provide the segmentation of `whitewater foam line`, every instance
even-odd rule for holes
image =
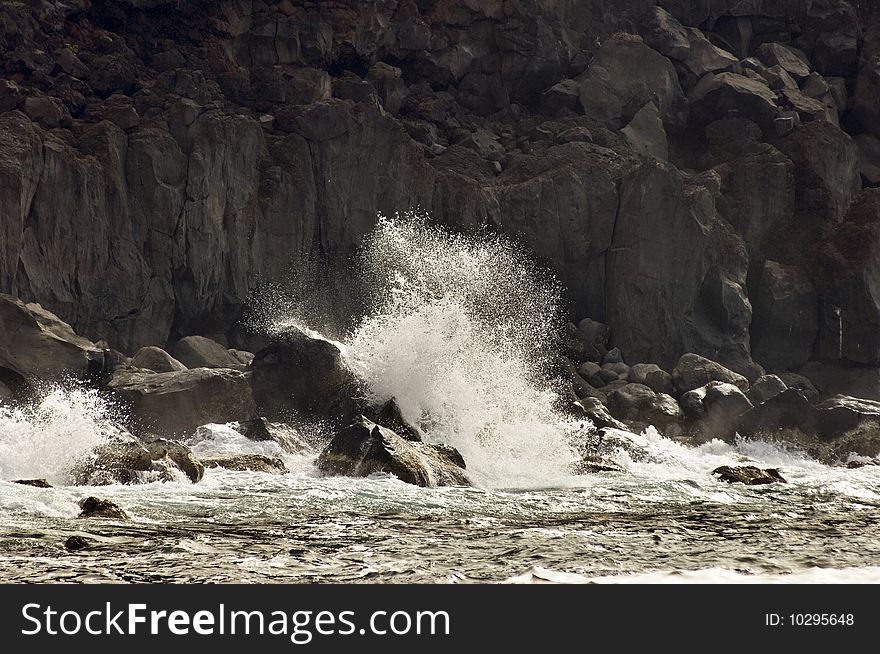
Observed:
[[[696,570],[680,570],[660,571],[637,574],[617,575],[590,577],[578,574],[554,571],[545,568],[537,567],[523,574],[508,579],[503,583],[518,584],[549,583],[564,584],[750,584],[810,583],[871,584],[880,583],[880,566],[867,566],[865,567],[821,568],[816,567],[795,571],[789,574],[747,574],[723,568],[708,568]]]

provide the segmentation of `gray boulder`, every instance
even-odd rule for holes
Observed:
[[[247,438],[256,442],[271,441],[276,443],[283,451],[293,454],[302,454],[311,452],[313,448],[293,426],[283,423],[271,422],[262,416],[250,420],[233,423],[233,428]]]
[[[703,438],[713,438],[730,439],[734,434],[738,419],[744,413],[753,407],[752,403],[740,388],[732,384],[721,382],[711,382],[706,385],[688,392],[681,397],[680,404],[686,415],[693,420],[692,432]]]
[[[155,346],[147,346],[139,350],[131,360],[130,365],[136,368],[149,370],[158,373],[184,370],[188,367],[176,359],[164,350]]]
[[[148,373],[120,370],[115,373],[107,388],[127,411],[128,428],[137,435],[147,434],[168,435],[189,435],[200,425],[215,422],[227,422],[248,420],[256,416],[256,408],[247,377],[242,372],[235,370],[199,368],[165,373]]]
[[[224,368],[229,369],[244,368],[245,366],[238,358],[222,345],[211,339],[203,336],[189,336],[179,340],[174,348],[175,357],[189,368]]]
[[[118,435],[106,443],[97,447],[89,458],[77,465],[73,472],[74,482],[79,485],[133,484],[154,480],[156,475],[162,481],[170,481],[174,479],[173,470],[179,470],[195,484],[202,479],[204,468],[202,464],[185,445],[179,442],[166,439],[157,439],[147,442],[142,442],[130,436]]]
[[[741,72],[738,58],[732,54],[718,47],[709,41],[700,30],[693,28],[686,28],[690,46],[687,57],[683,61],[683,65],[691,74],[696,82],[708,73],[729,72]]]
[[[687,58],[691,45],[687,31],[675,17],[659,6],[651,6],[638,22],[640,33],[646,44],[663,55],[672,59],[682,61]]]
[[[774,397],[788,388],[779,376],[775,375],[764,375],[755,381],[751,386],[747,395],[754,406]]]
[[[810,74],[810,65],[804,56],[793,49],[780,43],[768,42],[760,45],[757,52],[762,61],[769,66],[778,65],[799,82],[807,78]]]
[[[358,477],[364,477],[377,473],[389,473],[408,483],[425,487],[452,486],[471,486],[470,481],[464,469],[464,462],[457,450],[451,447],[424,443],[415,443],[405,440],[389,429],[382,427],[360,415],[350,426],[338,432],[320,455],[317,462],[318,469],[325,474]]]
[[[621,422],[615,419],[609,412],[605,405],[599,400],[595,398],[583,398],[574,403],[575,406],[579,411],[578,415],[583,415],[587,417],[596,429],[612,428],[626,431],[627,427]]]
[[[661,371],[660,367],[655,364],[649,363],[640,363],[632,366],[630,368],[628,380],[631,383],[646,384],[647,377],[651,373]],[[666,392],[664,391],[654,391],[657,392]]]
[[[771,127],[778,110],[775,95],[766,84],[742,75],[730,72],[724,72],[717,74],[710,73],[704,76],[690,92],[688,97],[691,103],[692,112],[702,117],[705,122],[732,113],[751,120],[765,129]]]
[[[664,393],[670,395],[676,394],[672,378],[670,374],[663,370],[656,370],[646,374],[644,384],[657,393]]]
[[[682,394],[706,385],[711,382],[722,382],[734,385],[744,392],[749,390],[749,382],[745,377],[715,362],[694,353],[689,353],[682,355],[672,372],[672,380],[678,392]]]
[[[677,402],[671,396],[656,393],[646,386],[639,384],[627,384],[609,393],[608,398],[608,409],[614,417],[628,424],[633,423],[640,425],[652,425],[667,435],[678,435],[681,431],[681,423],[684,416]]]
[[[859,172],[865,185],[873,187],[880,186],[880,138],[873,134],[861,134],[853,137],[859,152]]]
[[[648,102],[643,108],[639,110],[626,126],[621,131],[631,146],[638,154],[664,160],[668,160],[668,143],[666,134],[657,105],[653,102]]]
[[[125,511],[113,502],[109,500],[100,499],[93,496],[90,496],[78,502],[81,509],[78,518],[101,518],[124,521],[129,519]]]

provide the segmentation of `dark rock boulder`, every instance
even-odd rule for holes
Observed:
[[[580,79],[580,99],[585,113],[613,130],[621,129],[649,102],[655,102],[664,125],[682,125],[686,119],[687,104],[671,62],[659,53],[646,45],[640,37],[619,33],[604,42],[592,60],[587,74]]]
[[[664,393],[668,395],[675,395],[675,389],[672,377],[669,373],[663,370],[659,370],[646,373],[644,384],[657,393]]]
[[[779,470],[771,468],[763,469],[753,466],[722,466],[713,470],[712,474],[718,476],[719,481],[723,481],[729,483],[742,483],[748,485],[757,485],[782,482],[780,483],[786,483]]]
[[[864,186],[871,187],[876,187],[880,186],[880,138],[872,134],[861,134],[853,137],[859,151],[859,170]]]
[[[98,380],[102,376],[105,365],[105,353],[89,340],[76,334],[72,328],[57,317],[37,304],[27,304],[9,295],[0,294],[0,380],[16,394],[30,386],[44,381],[59,382],[69,378],[84,380]],[[15,388],[23,384],[25,388]]]
[[[691,432],[703,438],[712,438],[729,439],[734,436],[739,417],[754,406],[740,388],[732,384],[723,382],[710,382],[709,384],[687,392],[681,397],[679,402],[686,415],[692,420]]]
[[[93,496],[90,496],[78,502],[81,509],[78,518],[103,518],[124,521],[129,519],[125,511],[113,502],[109,500],[100,499]]]
[[[807,400],[812,403],[816,403],[820,397],[820,393],[814,384],[805,376],[800,374],[788,372],[778,372],[777,376],[782,380],[786,387],[798,390],[803,393]]]
[[[577,415],[582,415],[589,419],[589,420],[596,429],[611,428],[627,431],[626,425],[614,418],[603,403],[598,398],[586,397],[574,402],[574,406],[578,409]]]
[[[155,346],[147,346],[139,350],[131,360],[130,365],[135,368],[144,369],[158,373],[179,371],[187,369],[187,366],[176,359],[164,350]]]
[[[751,386],[747,395],[753,405],[759,404],[774,397],[788,388],[779,376],[775,375],[764,375],[756,380]]]
[[[627,471],[624,467],[612,461],[593,455],[586,455],[572,466],[572,474],[578,475],[595,474],[608,472],[621,473],[626,473]]]
[[[621,131],[628,141],[633,150],[639,154],[645,156],[653,157],[664,161],[668,159],[668,140],[657,105],[653,102],[648,102],[643,108],[638,111],[632,119]]]
[[[246,374],[236,370],[199,368],[165,373],[149,373],[121,370],[115,372],[107,389],[127,411],[127,424],[130,430],[137,435],[149,434],[166,435],[189,435],[200,425],[213,422],[227,422],[252,419],[256,414],[256,408]]]
[[[380,426],[360,416],[348,427],[338,432],[320,455],[317,462],[318,469],[325,474],[358,477],[365,477],[375,473],[389,473],[408,483],[426,487],[449,486],[471,486],[470,481],[462,465],[463,461],[457,451],[452,448],[423,443],[413,443],[402,438],[390,430]]]
[[[810,72],[810,65],[804,56],[791,48],[780,43],[767,42],[760,45],[757,51],[759,56],[763,62],[769,66],[778,65],[799,82],[809,76]]]
[[[411,424],[403,417],[400,407],[394,397],[387,401],[377,408],[369,410],[368,416],[372,421],[382,425],[409,441],[416,442],[423,442],[422,433],[419,427]]]
[[[807,274],[801,269],[766,260],[757,283],[757,290],[752,296],[753,320],[750,328],[752,357],[766,368],[786,370],[797,369],[811,358],[819,329],[819,310],[817,294]]]
[[[814,361],[810,361],[799,370],[799,374],[808,379],[823,398],[835,395],[845,395],[872,400],[880,401],[880,368],[873,366],[860,366]]]
[[[608,394],[608,409],[614,417],[628,424],[635,424],[641,426],[652,425],[662,432],[667,435],[676,435],[681,433],[681,425],[684,416],[677,402],[671,397],[662,393],[658,394],[646,386],[639,384],[628,384]]]
[[[356,379],[343,360],[339,348],[331,342],[310,336],[294,327],[282,333],[274,335],[270,345],[257,353],[249,369],[251,377],[250,383],[259,413],[272,420],[283,419],[296,414],[347,421],[357,412],[357,384]]]
[[[256,454],[237,454],[235,455],[220,455],[201,458],[205,468],[221,468],[234,471],[244,471],[261,472],[276,475],[284,474],[289,472],[284,462],[279,458]]]
[[[688,55],[691,46],[687,31],[674,16],[661,7],[652,5],[638,22],[640,33],[646,44],[663,55],[672,59],[683,61]]]
[[[860,56],[858,71],[852,102],[852,113],[854,118],[862,128],[860,131],[869,132],[880,137],[880,23],[875,23],[865,34]]]
[[[724,72],[717,74],[709,73],[704,76],[689,93],[688,98],[691,104],[691,113],[707,123],[718,117],[724,117],[732,114],[751,120],[763,128],[769,129],[778,112],[776,96],[766,84],[734,72]]]
[[[72,552],[87,549],[91,546],[91,541],[84,537],[77,535],[72,535],[65,540],[64,545],[65,549]]]
[[[209,338],[201,336],[189,336],[179,340],[174,348],[175,357],[188,368],[222,368],[233,369],[245,367],[240,360],[221,344]]]
[[[819,430],[819,416],[816,408],[799,389],[789,388],[757,405],[741,416],[737,429],[741,436],[757,438],[779,435],[787,436],[789,432],[798,432],[808,437],[815,436]]]
[[[681,356],[672,372],[672,379],[676,389],[680,393],[685,393],[703,386],[711,382],[722,382],[734,385],[744,392],[749,390],[749,382],[745,377],[713,361],[693,353],[689,353]]]
[[[52,488],[52,485],[48,483],[45,479],[21,479],[17,480],[13,480],[12,483],[13,483],[46,489],[47,488]]]

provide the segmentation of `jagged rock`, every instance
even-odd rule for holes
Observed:
[[[785,69],[778,65],[774,65],[761,70],[760,73],[767,82],[769,88],[775,91],[782,91],[787,90],[794,91],[798,91],[798,84]]]
[[[272,337],[271,345],[256,353],[250,368],[250,383],[259,413],[273,420],[282,420],[295,414],[310,415],[339,420],[348,420],[355,414],[357,402],[353,399],[356,395],[357,384],[354,376],[344,363],[339,349],[329,341],[311,337],[298,329],[293,328]]]
[[[781,482],[786,483],[779,470],[771,468],[765,469],[761,469],[754,466],[721,466],[712,471],[712,475],[718,475],[719,480],[729,483],[742,483],[748,485],[757,485]]]
[[[506,108],[510,105],[510,98],[507,90],[496,75],[489,75],[478,73],[469,73],[459,83],[457,95],[459,103],[481,116],[488,116]]]
[[[807,122],[823,120],[837,126],[839,123],[836,108],[833,104],[833,101],[825,102],[814,99],[797,90],[785,89],[782,92],[785,103],[788,106],[800,116],[803,122]]]
[[[619,420],[653,426],[670,436],[680,433],[683,414],[677,402],[671,396],[656,393],[646,386],[639,384],[628,384],[608,394],[608,407],[612,415]]]
[[[283,451],[293,454],[302,454],[312,451],[311,445],[303,439],[302,435],[292,426],[281,423],[271,422],[262,417],[250,420],[233,423],[233,428],[247,438],[254,441],[274,441]],[[198,428],[201,430],[205,426]]]
[[[78,518],[103,518],[115,520],[129,520],[128,515],[117,505],[113,501],[100,499],[93,496],[90,496],[78,502],[81,509]]]
[[[470,486],[471,484],[463,467],[463,460],[454,448],[424,443],[412,443],[402,438],[392,431],[360,416],[350,426],[338,432],[320,455],[317,462],[318,469],[328,475],[364,477],[377,473],[390,473],[407,483],[425,487],[450,486]]]
[[[740,73],[739,61],[737,57],[713,44],[697,28],[686,28],[687,34],[690,46],[687,56],[683,61],[683,65],[693,76],[695,82],[708,73],[729,72]]]
[[[685,393],[680,399],[680,405],[688,417],[695,421],[692,430],[695,434],[710,438],[730,439],[734,434],[736,425],[740,416],[753,407],[752,403],[740,388],[732,384],[721,382],[710,382],[709,384]]]
[[[128,426],[134,434],[189,434],[200,425],[212,422],[227,422],[252,419],[256,414],[256,407],[246,375],[238,370],[200,368],[166,373],[148,373],[122,370],[116,371],[107,388],[127,410]]]
[[[196,483],[202,479],[204,471],[204,466],[192,453],[187,446],[180,442],[166,439],[154,439],[144,444],[152,462],[163,461],[168,461],[178,468],[189,478],[191,482]]]
[[[708,118],[726,117],[732,115],[749,119],[764,128],[769,128],[778,112],[775,95],[766,84],[733,72],[723,72],[718,74],[710,73],[704,76],[690,92],[688,96],[693,114],[703,117],[703,122],[709,122]]]
[[[253,361],[255,355],[251,352],[243,350],[235,349],[229,349],[228,352],[241,364],[246,367],[250,365]]]
[[[45,479],[20,479],[18,480],[13,480],[12,483],[30,486],[40,488],[52,488],[52,485],[48,483]]]
[[[759,404],[778,395],[788,388],[779,376],[775,375],[765,375],[756,380],[751,386],[747,395],[753,405]]]
[[[573,467],[572,474],[578,475],[593,474],[607,472],[626,473],[627,470],[615,462],[599,457],[592,455],[587,455],[577,462]]]
[[[621,131],[635,151],[640,154],[663,160],[668,160],[668,145],[666,133],[656,104],[648,102]]]
[[[595,398],[583,398],[573,403],[575,407],[587,417],[596,429],[612,428],[626,431],[626,425],[612,417],[608,410],[602,402]]]
[[[663,123],[667,125],[683,124],[686,113],[686,102],[677,77],[670,61],[646,45],[640,37],[618,33],[603,43],[591,62],[588,73],[580,80],[580,100],[586,114],[615,130],[625,126],[650,100],[656,103]]]
[[[18,109],[24,101],[24,97],[19,86],[14,82],[8,79],[4,79],[0,81],[0,112],[6,112]]]
[[[703,386],[711,382],[722,382],[734,385],[744,392],[749,390],[749,382],[745,377],[713,361],[693,353],[689,353],[681,356],[672,372],[672,380],[678,392],[682,394]]]
[[[0,380],[16,395],[26,394],[32,384],[44,381],[59,382],[67,378],[82,379],[99,379],[105,367],[105,353],[89,340],[76,334],[70,326],[38,304],[27,304],[9,295],[0,294]]]
[[[188,367],[173,357],[164,350],[155,346],[149,346],[140,349],[131,360],[130,365],[136,368],[150,370],[158,373],[184,370]]]
[[[395,398],[391,398],[376,409],[369,412],[369,416],[371,420],[386,427],[407,440],[414,442],[423,442],[422,434],[420,428],[406,421]]]
[[[42,96],[38,97],[29,97],[24,100],[23,105],[23,110],[26,115],[46,129],[50,129],[59,127],[66,116],[66,111],[63,105],[58,99],[47,96]]]
[[[799,81],[808,77],[810,73],[810,67],[808,63],[802,55],[796,52],[792,49],[780,43],[764,43],[759,46],[757,51],[762,61],[769,66],[778,65],[784,69],[794,78]]]
[[[641,35],[647,45],[667,57],[681,61],[685,60],[689,53],[691,46],[686,29],[681,25],[677,19],[660,6],[652,6],[647,10],[638,23]]]
[[[237,454],[233,455],[219,455],[201,458],[205,468],[221,468],[234,471],[245,471],[260,472],[277,475],[284,474],[289,471],[284,462],[279,458],[256,454]]]
[[[580,85],[576,80],[570,79],[566,79],[555,84],[541,95],[541,103],[542,111],[552,116],[562,115],[568,112],[573,112],[577,109],[580,100],[579,95]]]
[[[819,311],[817,294],[809,278],[803,270],[766,260],[758,280],[757,289],[752,295],[753,320],[750,328],[752,356],[765,367],[775,369],[796,369],[811,358],[819,329]]]

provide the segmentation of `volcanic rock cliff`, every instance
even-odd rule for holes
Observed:
[[[186,334],[229,335],[254,289],[314,260],[338,260],[350,254],[382,212],[391,214],[418,206],[453,229],[488,227],[517,237],[562,278],[573,320],[589,317],[611,325],[611,341],[629,361],[655,362],[669,370],[685,351],[706,355],[753,380],[766,369],[795,371],[811,360],[872,368],[880,362],[880,155],[880,4],[837,0],[717,1],[490,0],[268,1],[260,0],[32,0],[0,3],[0,291],[49,308],[82,334],[130,354],[147,344],[165,347]]]

